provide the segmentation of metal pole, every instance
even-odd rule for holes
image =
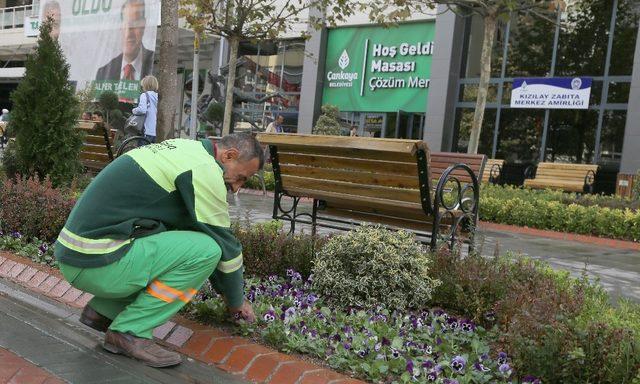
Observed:
[[[499,129],[501,117],[502,102],[504,82],[504,79],[506,71],[506,66],[508,47],[509,43],[510,31],[511,13],[506,28],[503,51],[503,57],[501,69],[501,75],[498,84],[496,117],[495,121],[493,142],[491,158],[495,158],[497,150],[497,142],[499,133]]]
[[[196,34],[194,41],[194,50],[193,65],[192,80],[191,103],[191,116],[190,121],[191,139],[196,139],[197,135],[197,129],[198,125],[197,112],[198,107],[197,102],[198,98],[199,76],[199,39]]]
[[[557,53],[558,43],[560,28],[561,15],[561,11],[559,7],[556,8],[557,13],[556,26],[554,38],[554,44],[553,48],[550,75],[549,77],[553,77],[555,74],[555,70]],[[540,150],[539,158],[539,162],[543,162],[546,150],[546,145],[550,112],[550,110],[546,108],[545,113],[542,140]]]
[[[609,75],[610,63],[613,40],[615,31],[615,22],[617,14],[617,10],[618,0],[614,0],[610,24],[608,42],[606,57],[602,90],[600,103],[599,107],[598,122],[596,133],[595,150],[594,163],[597,164],[600,160],[600,146],[602,126],[603,125],[604,109],[607,103],[609,83],[608,77]]]

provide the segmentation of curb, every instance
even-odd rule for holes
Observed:
[[[292,356],[284,354],[258,344],[247,338],[239,337],[220,329],[195,322],[177,315],[166,323],[154,329],[153,334],[156,341],[189,357],[240,377],[253,383],[278,384],[365,384],[363,382]],[[0,251],[0,278],[6,278],[28,289],[75,308],[82,309],[93,296],[75,288],[65,281],[59,271],[39,264],[8,252]]]
[[[480,228],[497,231],[505,231],[509,232],[529,235],[546,238],[560,240],[572,241],[589,244],[620,249],[631,250],[640,250],[640,243],[629,241],[614,239],[585,235],[547,230],[496,223],[490,222],[480,221]]]
[[[540,229],[504,224],[483,221],[479,221],[479,227],[483,229],[499,231],[504,231],[541,237],[551,239],[571,241],[607,247],[629,250],[640,250],[640,243],[631,241],[606,238],[594,236]],[[268,191],[264,195],[261,190],[245,189],[241,189],[239,193],[260,196],[273,197],[275,193]],[[312,199],[302,198],[301,201],[312,201]]]

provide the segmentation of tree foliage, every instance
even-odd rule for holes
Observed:
[[[354,8],[349,5],[353,0],[286,0],[282,1],[274,0],[181,0],[180,15],[184,17],[197,35],[208,33],[226,38],[229,42],[230,52],[228,66],[228,75],[226,89],[226,98],[223,127],[223,135],[230,132],[233,103],[233,88],[235,81],[238,46],[241,41],[256,41],[277,39],[303,21],[308,23],[315,28],[319,28],[327,23],[331,25],[338,21],[344,21],[345,17],[353,13]],[[328,10],[325,15],[310,11],[315,9]]]
[[[74,128],[79,112],[73,85],[69,83],[69,66],[65,59],[58,42],[52,39],[49,34],[53,20],[49,17],[42,25],[35,53],[27,58],[25,76],[11,96],[14,107],[12,114],[11,128],[16,137],[15,148],[17,172],[28,177],[36,176],[42,178],[49,176],[54,185],[59,185],[69,183],[81,168],[78,158],[82,143],[81,133]]]

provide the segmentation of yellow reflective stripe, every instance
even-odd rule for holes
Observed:
[[[233,259],[229,261],[221,261],[218,263],[217,270],[218,270],[224,273],[231,273],[236,271],[242,267],[243,265],[243,256],[241,253],[240,255]]]
[[[88,254],[104,254],[113,252],[130,243],[131,243],[131,239],[120,240],[114,239],[91,239],[82,237],[72,233],[65,228],[63,228],[57,240],[64,246],[76,252]]]

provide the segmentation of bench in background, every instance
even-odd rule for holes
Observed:
[[[438,239],[445,239],[451,246],[460,239],[472,245],[478,215],[479,193],[477,174],[467,165],[453,162],[459,159],[455,155],[468,156],[464,154],[444,154],[440,157],[431,155],[425,142],[416,140],[384,139],[356,137],[266,134],[262,133],[257,136],[261,143],[269,146],[275,179],[273,218],[289,221],[293,233],[296,222],[311,224],[313,234],[318,226],[340,229],[348,229],[363,222],[376,223],[413,230],[420,236],[428,238],[433,249]],[[313,198],[312,212],[298,212],[298,204],[301,198]],[[484,156],[479,154],[478,160],[479,172],[484,164]],[[432,188],[432,177],[438,178],[437,187]],[[284,197],[293,197],[290,209]]]
[[[114,133],[112,131],[108,131],[104,123],[84,120],[80,120],[75,127],[84,132],[83,144],[80,156],[80,161],[84,167],[91,171],[98,172],[108,165],[114,158],[112,146]]]
[[[525,179],[524,186],[535,189],[544,189],[548,188],[552,189],[563,190],[568,192],[587,193],[593,193],[596,173],[598,169],[598,165],[588,164],[571,164],[542,162],[538,164],[535,177],[530,179]]]

